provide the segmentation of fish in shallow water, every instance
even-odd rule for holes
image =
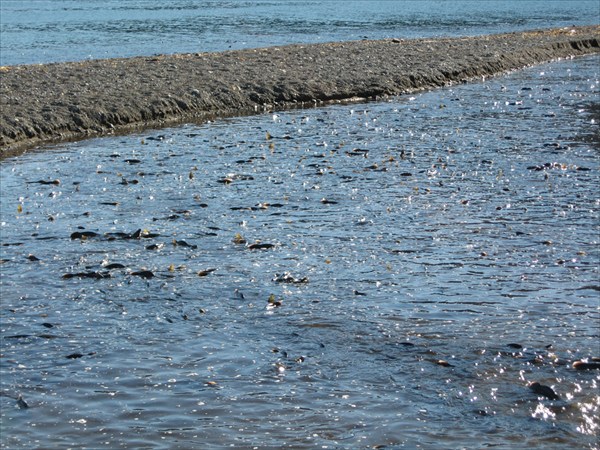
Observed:
[[[560,398],[556,392],[549,386],[543,385],[538,382],[533,382],[528,385],[531,390],[536,394],[547,398],[551,400],[559,400]]]

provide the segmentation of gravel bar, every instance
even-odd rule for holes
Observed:
[[[468,37],[405,40],[401,39],[370,40],[284,46],[213,53],[179,54],[34,65],[0,66],[0,159],[21,153],[29,149],[54,143],[162,127],[188,122],[200,122],[216,118],[257,113],[265,111],[322,105],[333,102],[367,101],[474,80],[553,60],[600,52],[600,26],[587,26]]]

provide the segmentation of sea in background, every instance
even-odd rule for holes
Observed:
[[[287,44],[396,37],[407,38],[487,34],[539,28],[594,24],[600,21],[600,3],[596,0],[420,0],[416,1],[392,0],[318,1],[244,0],[210,1],[188,0],[159,1],[155,0],[3,0],[0,4],[0,65],[26,64],[171,53],[215,51]]]
[[[384,101],[270,113],[51,146],[0,162],[0,448],[8,449],[360,448],[482,448],[597,449],[600,426],[600,371],[573,369],[572,362],[600,356],[600,141],[598,133],[600,88],[599,56],[549,62],[497,77]],[[598,1],[390,1],[384,2],[126,1],[2,1],[2,65],[146,54],[208,51],[292,43],[388,37],[452,36],[598,23]],[[532,390],[533,381],[549,388]]]

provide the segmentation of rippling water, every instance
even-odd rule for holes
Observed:
[[[599,355],[599,167],[597,108],[599,90],[598,56],[539,66],[504,77],[385,102],[283,112],[63,145],[2,162],[1,255],[2,328],[1,387],[2,444],[4,448],[251,448],[495,447],[504,448],[597,448],[600,405],[599,372],[573,370],[573,361]],[[527,387],[534,380],[551,388],[560,399],[548,399]]]
[[[485,1],[473,0],[373,1],[338,1],[229,0],[225,1],[177,0],[167,2],[155,0],[107,0],[99,1],[57,0],[37,1],[3,0],[0,4],[0,65],[9,65],[184,52],[216,51],[304,42],[317,42],[395,37],[455,36],[505,32],[537,28],[598,24],[600,12],[597,0],[507,0]]]

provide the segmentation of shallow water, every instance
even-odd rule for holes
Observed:
[[[475,0],[361,1],[347,1],[229,0],[225,1],[175,0],[167,2],[156,0],[105,0],[101,1],[55,0],[36,1],[4,0],[0,3],[0,65],[25,64],[185,52],[217,51],[288,44],[397,37],[404,38],[471,35],[507,32],[539,28],[598,24],[600,12],[597,0],[506,0],[484,1]]]
[[[2,162],[1,255],[2,332],[1,388],[2,448],[205,448],[226,446],[268,448],[402,448],[463,447],[594,448],[600,428],[599,371],[574,371],[572,361],[599,355],[599,165],[597,117],[588,112],[599,96],[598,56],[539,66],[495,79],[382,102],[275,113],[62,145]],[[539,397],[526,386],[532,380],[553,387],[560,400]],[[254,243],[271,244],[272,248],[252,249]]]

